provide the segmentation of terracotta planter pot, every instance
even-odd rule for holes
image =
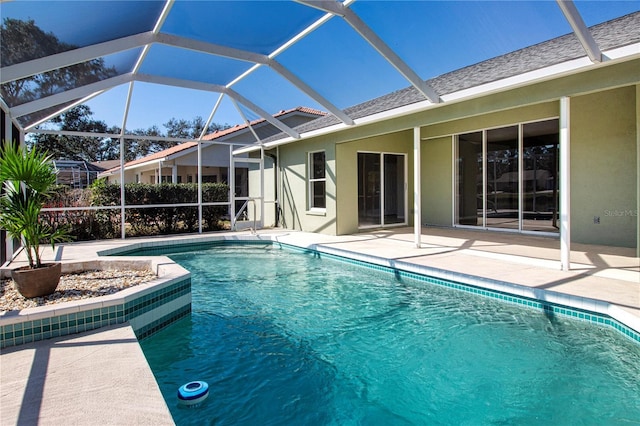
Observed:
[[[16,288],[25,298],[29,298],[45,296],[54,293],[58,285],[61,274],[61,263],[53,263],[51,264],[43,264],[42,268],[32,269],[28,267],[23,267],[12,270],[12,278],[16,284]]]

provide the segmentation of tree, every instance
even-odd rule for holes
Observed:
[[[101,140],[101,152],[96,158],[97,161],[115,160],[120,158],[120,138],[114,137],[112,138],[106,138]],[[121,130],[119,126],[112,126],[107,129],[107,133],[115,135],[120,134]]]
[[[3,97],[10,107],[41,98],[73,88],[109,78],[117,74],[115,67],[106,67],[103,59],[99,58],[89,61],[50,71],[7,83],[2,85]],[[36,25],[33,20],[25,21],[6,17],[0,27],[0,65],[4,67],[75,49],[77,47],[62,42],[52,33],[46,33]]]
[[[62,135],[34,134],[26,141],[29,147],[37,146],[48,151],[54,159],[63,159],[93,162],[120,159],[120,137],[109,138]],[[197,117],[192,120],[177,119],[173,118],[163,125],[168,129],[167,134],[163,133],[155,124],[147,129],[136,129],[127,133],[146,137],[143,139],[125,139],[125,161],[131,161],[177,145],[175,141],[166,141],[158,139],[165,137],[192,139],[198,138],[204,126],[204,121],[201,117]],[[48,126],[52,124],[62,131],[70,131],[96,133],[106,133],[116,135],[121,134],[121,129],[117,126],[108,127],[106,122],[92,119],[93,113],[88,105],[79,105],[52,119],[43,125]],[[230,126],[213,123],[209,126],[208,132],[225,129]]]
[[[119,158],[119,150],[114,152],[112,140],[103,138],[62,135],[34,134],[28,142],[31,147],[35,145],[49,152],[52,158],[85,161],[92,162]],[[98,133],[107,133],[109,129],[105,122],[91,119],[93,114],[87,105],[79,105],[54,118],[49,122],[57,125],[61,130]],[[110,158],[109,154],[116,154],[115,158]],[[106,146],[112,148],[107,150]]]
[[[115,68],[106,67],[103,59],[99,58],[3,84],[0,88],[4,99],[11,107],[115,76],[117,72]],[[53,33],[46,33],[36,25],[34,21],[5,18],[0,28],[0,65],[4,67],[72,50],[78,47],[60,41]],[[38,134],[26,142],[31,146],[37,145],[48,151],[54,159],[84,160],[89,162],[116,159],[120,158],[120,138],[105,138],[70,136],[62,136]],[[72,108],[49,121],[61,130],[85,132],[119,134],[120,130],[116,125],[109,128],[105,122],[92,119],[92,112],[88,106],[84,105]],[[146,129],[139,129],[129,133],[150,137],[147,139],[126,141],[125,159],[128,161],[146,156],[177,144],[153,138],[166,136],[156,125]],[[165,125],[168,137],[194,139],[199,137],[205,124],[204,120],[199,116],[191,120],[171,118]],[[28,123],[43,116],[42,112],[51,113],[61,109],[65,105],[58,105],[34,115],[24,117]],[[230,127],[213,123],[208,128],[208,132]]]
[[[177,138],[198,139],[205,125],[205,121],[202,117],[198,116],[191,120],[179,119],[171,118],[164,126],[167,130],[167,136]],[[228,124],[222,125],[215,123],[211,123],[207,130],[207,134],[218,130],[222,130],[230,127]]]
[[[126,140],[125,160],[130,161],[135,159],[144,157],[151,154],[162,150],[169,146],[175,145],[175,143],[170,143],[158,141],[158,139],[153,137],[164,137],[164,135],[156,125],[154,125],[147,129],[137,129],[128,133],[140,136],[148,136],[148,139],[132,139]]]

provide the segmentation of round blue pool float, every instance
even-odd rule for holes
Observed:
[[[207,383],[203,381],[193,381],[188,383],[181,386],[178,390],[178,399],[181,404],[188,405],[194,405],[199,403],[203,401],[208,397],[209,391],[209,387]]]

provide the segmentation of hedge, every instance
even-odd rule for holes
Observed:
[[[196,232],[198,228],[198,207],[151,207],[126,209],[126,236],[141,236]],[[78,240],[110,239],[120,237],[120,208],[82,211],[50,212],[44,213],[52,224],[58,226],[70,226],[72,235]],[[125,184],[125,200],[127,205],[149,206],[156,204],[180,204],[197,202],[198,192],[197,184],[192,183],[182,184],[132,184]],[[120,185],[107,184],[100,180],[95,182],[90,188],[82,190],[59,186],[45,207],[120,206]],[[210,231],[224,229],[223,219],[228,218],[228,206],[203,206],[203,230]],[[202,185],[203,202],[228,202],[228,185],[219,183],[207,183]]]

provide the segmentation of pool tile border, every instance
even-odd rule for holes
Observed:
[[[526,307],[610,327],[639,344],[640,342],[640,319],[608,302],[518,285],[511,283],[483,278],[376,256],[364,254],[319,244],[301,245],[291,242],[284,242],[282,236],[259,235],[226,236],[222,235],[191,238],[186,238],[178,241],[172,240],[160,240],[149,242],[136,243],[100,252],[101,256],[132,254],[144,249],[145,255],[161,255],[173,250],[183,250],[204,249],[223,244],[262,243],[270,243],[282,248],[311,253],[321,256],[331,257],[337,260],[410,278],[433,284],[440,285]]]
[[[112,295],[96,298],[26,309],[19,311],[4,312],[0,317],[0,348],[4,348],[96,329],[111,325],[129,322],[139,338],[146,337],[187,315],[191,310],[191,274],[183,268],[167,260],[144,261],[159,272],[159,278],[144,284],[126,289]],[[66,265],[66,271],[86,267],[86,262],[81,265]],[[124,260],[114,259],[114,264],[121,264]],[[98,269],[94,263],[91,268]],[[162,313],[162,318],[156,318]]]
[[[637,343],[640,343],[640,332],[632,328],[625,322],[615,318],[611,313],[623,317],[629,321],[635,320],[629,314],[606,302],[521,286],[510,283],[484,279],[476,277],[388,259],[318,245],[312,248],[302,248],[284,243],[278,243],[284,248],[308,252],[315,252],[321,257],[325,257],[355,265],[424,282],[499,300],[505,302],[539,310],[556,315],[566,316],[600,325],[605,325],[614,329]]]

